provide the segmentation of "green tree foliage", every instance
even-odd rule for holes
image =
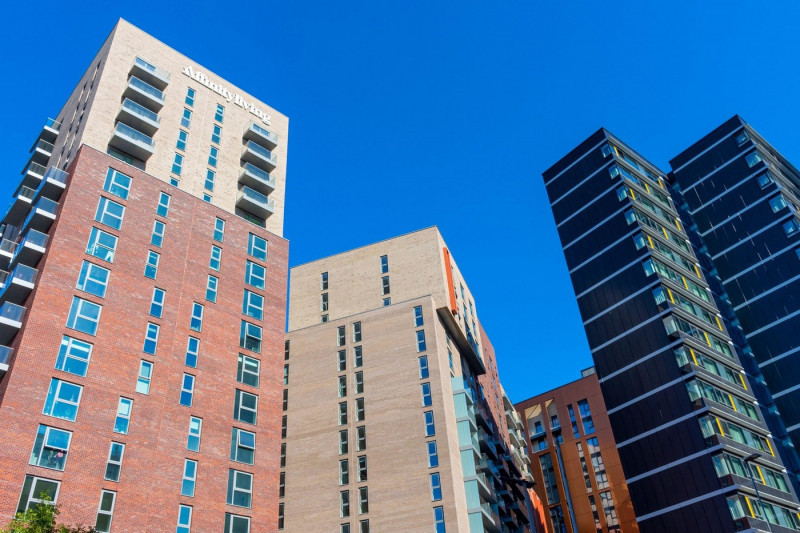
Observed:
[[[44,492],[41,495],[42,504],[32,506],[23,513],[18,513],[8,526],[0,530],[0,533],[97,533],[93,527],[81,526],[72,527],[62,524],[55,524],[60,511],[57,505],[45,503],[52,499]]]

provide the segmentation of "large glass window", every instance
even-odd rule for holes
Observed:
[[[224,533],[250,533],[250,518],[248,517],[235,515],[226,512],[225,516]]]
[[[75,421],[80,401],[82,390],[81,386],[69,383],[52,377],[46,399],[43,414],[71,421]]]
[[[255,425],[257,421],[257,410],[258,396],[237,389],[235,395],[234,418],[239,421]]]
[[[60,482],[43,478],[27,475],[24,482],[22,491],[17,509],[17,512],[23,513],[28,509],[41,504],[56,505],[60,487]],[[49,499],[44,501],[42,497],[43,492]]]
[[[233,428],[232,433],[231,442],[230,459],[234,461],[252,465],[254,462],[254,454],[256,438],[255,433],[237,428]]]
[[[133,400],[124,397],[120,397],[114,425],[114,432],[124,434],[128,433],[133,401]]]
[[[92,352],[93,347],[91,344],[63,335],[55,367],[57,369],[66,372],[85,377]]]
[[[96,265],[87,261],[83,261],[76,288],[102,298],[105,296],[110,273],[108,269]]]
[[[177,525],[176,533],[190,533],[191,527],[192,515],[193,507],[185,505],[179,505],[179,515]]]
[[[118,482],[120,478],[122,462],[124,455],[125,444],[116,442],[111,442],[104,477],[104,479],[111,481]]]
[[[240,338],[240,347],[250,350],[257,353],[261,353],[262,332],[262,328],[246,321],[241,321]]]
[[[118,239],[117,237],[99,229],[92,227],[89,239],[87,246],[86,253],[108,262],[113,263],[115,252],[117,245]]]
[[[235,470],[229,469],[228,487],[227,496],[227,504],[242,507],[250,508],[251,506],[253,479],[253,475],[249,473]]]
[[[237,381],[241,383],[255,387],[259,387],[260,362],[259,360],[239,353],[238,359],[237,374]]]
[[[94,336],[96,333],[102,310],[102,306],[78,297],[73,297],[73,299],[66,326],[69,328]]]
[[[102,490],[95,526],[95,530],[100,533],[105,533],[110,532],[116,497],[116,492],[106,490]]]
[[[257,320],[262,320],[263,318],[264,297],[258,294],[248,290],[245,290],[243,300],[243,314],[251,317]]]
[[[69,450],[72,434],[71,432],[43,425],[39,425],[30,459],[29,464],[46,468],[63,471]]]
[[[113,168],[109,168],[107,172],[106,178],[102,189],[124,200],[128,199],[132,178],[119,172]]]
[[[248,240],[248,254],[253,257],[266,262],[267,256],[267,241],[259,236],[250,233]]]
[[[246,266],[246,272],[245,281],[247,284],[259,289],[264,289],[265,285],[265,268],[258,264],[248,260]]]
[[[123,220],[125,208],[122,204],[112,201],[107,198],[101,196],[99,202],[95,217],[95,220],[114,229],[119,230]]]

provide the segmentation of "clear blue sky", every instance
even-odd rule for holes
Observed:
[[[139,0],[135,2],[12,2],[5,6],[2,24],[4,123],[0,153],[0,198],[11,198],[29,149],[45,118],[55,115],[120,15],[291,117],[285,235],[291,242],[290,264],[297,264],[432,225],[438,225],[475,294],[478,312],[498,353],[501,379],[514,402],[578,378],[580,369],[592,364],[540,173],[602,125],[664,169],[672,156],[738,112],[791,160],[800,164],[797,129],[799,114],[800,3],[719,1],[673,2],[397,2],[377,1],[325,2],[192,2],[173,7],[163,1]]]

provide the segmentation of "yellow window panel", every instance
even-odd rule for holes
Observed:
[[[669,240],[669,235],[666,229],[662,225],[662,230],[665,236],[665,238]]]
[[[761,477],[762,484],[766,485],[766,482],[760,465],[756,465],[756,468],[758,472],[760,479]]]
[[[719,418],[715,417],[714,417],[716,422],[721,436],[725,436],[725,434],[720,422]]]
[[[749,498],[750,497],[744,496],[745,499],[749,510],[751,518],[756,516],[754,512],[752,504]]]
[[[769,449],[772,456],[776,456],[775,455],[773,448],[769,439],[765,439],[767,443]]]
[[[719,331],[723,331],[723,327],[719,318],[720,317],[715,317],[718,327],[721,330]]]
[[[654,248],[654,244],[652,239],[648,234],[647,238],[649,243],[649,247],[651,248]]]
[[[735,402],[732,395],[730,394],[728,394],[733,410],[738,412],[738,410]]]
[[[667,291],[670,299],[672,303],[675,303],[675,300],[673,294],[669,288],[667,288]]]
[[[695,365],[699,366],[694,350],[690,348],[689,350]]]
[[[704,331],[703,330],[703,334],[706,341],[709,347],[713,346],[712,345],[709,338],[708,334]]]

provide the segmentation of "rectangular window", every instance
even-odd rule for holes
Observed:
[[[231,441],[230,460],[251,465],[254,464],[254,458],[255,442],[256,437],[255,433],[247,431],[237,428],[233,428],[232,433]]]
[[[280,468],[285,468],[286,464],[286,444],[282,442],[281,446],[280,457]]]
[[[207,169],[206,176],[204,184],[204,189],[209,190],[207,191],[213,192],[214,188],[215,180],[215,173],[213,170]]]
[[[773,212],[777,212],[786,207],[787,207],[787,203],[781,194],[769,200],[769,204]]]
[[[434,415],[432,411],[424,411],[425,433],[426,437],[435,435],[435,430]]]
[[[262,328],[245,321],[241,321],[240,338],[240,347],[244,348],[257,353],[261,353],[262,332]]]
[[[190,533],[191,527],[192,512],[193,508],[191,506],[183,505],[179,505],[179,515],[177,525],[176,533]]]
[[[279,498],[284,498],[285,496],[285,477],[286,473],[284,472],[280,472],[279,479]]]
[[[196,369],[199,353],[199,349],[200,339],[193,337],[189,337],[187,344],[186,354],[185,361],[185,365]]]
[[[343,459],[339,461],[339,485],[345,485],[349,484],[349,463],[348,459]]]
[[[257,412],[258,396],[237,389],[235,396],[234,419],[243,422],[255,425],[257,421]]]
[[[197,461],[189,459],[185,459],[184,469],[181,488],[181,495],[189,497],[194,497],[197,471]]]
[[[184,156],[176,152],[174,155],[173,165],[172,163],[171,171],[174,175],[179,176],[181,175]]]
[[[190,322],[190,329],[198,332],[202,330],[202,326],[204,310],[204,305],[194,302],[193,303],[192,312]]]
[[[357,458],[358,469],[358,473],[357,478],[358,482],[363,482],[367,481],[367,455],[362,455]]]
[[[250,533],[250,519],[249,517],[234,515],[226,512],[225,517],[225,522],[224,533]]]
[[[93,346],[90,344],[67,336],[63,336],[55,366],[56,369],[66,372],[85,377],[88,366]]]
[[[356,435],[357,439],[356,446],[356,451],[362,451],[366,450],[367,443],[366,438],[366,430],[365,426],[357,426],[356,429]]]
[[[285,363],[283,370],[283,385],[288,385],[289,383],[289,365]]]
[[[71,421],[75,421],[82,392],[82,387],[52,377],[43,412],[46,415]]]
[[[797,219],[793,218],[792,219],[783,224],[783,229],[786,235],[789,236],[795,234],[800,228],[800,223],[798,223]]]
[[[426,343],[424,330],[420,330],[416,332],[417,344],[417,351],[420,352],[426,351]]]
[[[250,508],[251,506],[253,475],[245,472],[230,469],[229,474],[228,483],[227,504],[242,507]]]
[[[583,425],[584,434],[588,435],[594,432],[594,426],[592,417],[588,402],[586,399],[578,401],[578,405]]]
[[[242,313],[257,320],[263,320],[263,315],[264,297],[248,290],[244,290],[243,307]]]
[[[748,167],[752,167],[762,161],[762,158],[759,152],[755,151],[749,153],[745,158]]]
[[[254,358],[239,353],[238,359],[237,374],[237,381],[241,383],[255,387],[259,386],[260,361]]]
[[[756,178],[759,185],[762,189],[773,183],[774,183],[774,179],[769,171],[766,172],[760,175]]]
[[[328,293],[322,293],[321,296],[321,312],[325,312],[328,311],[329,302],[328,297]]]
[[[216,246],[212,245],[210,262],[208,267],[214,270],[219,271],[220,267],[221,257],[221,248]]]
[[[107,172],[106,178],[102,189],[124,200],[127,200],[129,194],[132,178],[119,172],[113,168],[109,168]]]
[[[361,520],[359,523],[359,533],[369,533],[369,520]]]
[[[365,401],[363,397],[361,398],[357,398],[355,401],[356,417],[356,421],[363,421],[365,418]]]
[[[339,426],[348,424],[347,417],[347,402],[340,402],[338,408],[338,422]]]
[[[431,493],[432,501],[438,501],[442,499],[442,492],[440,478],[440,473],[430,473],[431,489]]]
[[[167,193],[161,192],[159,197],[159,201],[157,207],[156,215],[166,218],[168,215],[171,200],[171,196]]]
[[[165,290],[158,288],[154,288],[153,295],[151,301],[150,309],[149,314],[154,317],[158,318],[162,318],[163,309],[165,298]]]
[[[282,501],[278,506],[278,530],[283,530],[285,521],[284,516],[284,509],[285,505]],[[285,473],[281,472],[281,477],[285,476]],[[280,494],[284,493],[279,489]]]
[[[183,151],[186,151],[186,145],[188,137],[188,133],[183,130],[179,130],[178,138],[176,144],[176,149]]]
[[[214,126],[213,124],[213,129],[211,137],[211,142],[218,145],[220,144],[221,128],[220,126],[215,124]]]
[[[368,487],[361,487],[358,489],[359,503],[359,514],[365,514],[369,512],[368,501]]]
[[[432,405],[432,399],[430,383],[426,382],[421,384],[422,402],[422,407],[428,407]]]
[[[111,442],[104,476],[104,479],[111,481],[118,482],[120,477],[123,458],[124,454],[125,444],[115,442]]]
[[[225,109],[222,105],[218,104],[217,105],[216,110],[214,118],[215,121],[221,124],[223,122],[224,114],[224,109]]]
[[[328,290],[328,272],[324,272],[322,273],[321,274],[321,290],[326,291],[324,290]]]
[[[427,442],[428,462],[428,467],[433,468],[438,467],[439,462],[438,461],[437,445],[435,440]]]
[[[30,457],[29,464],[46,468],[63,471],[64,469],[71,441],[72,433],[67,431],[43,425],[39,425],[32,452]]]
[[[339,435],[339,454],[348,454],[348,430],[340,430]]]
[[[123,205],[101,196],[99,202],[95,217],[95,220],[114,229],[119,230],[121,226],[124,216],[125,208]]]
[[[354,367],[357,368],[361,367],[363,364],[363,351],[362,346],[354,346]]]
[[[216,218],[214,228],[213,235],[213,239],[219,242],[223,242],[224,238],[225,225],[225,221],[219,218]]]
[[[152,377],[153,363],[141,359],[135,390],[138,393],[145,394],[145,395],[149,394],[151,379]]]
[[[151,237],[151,244],[157,247],[161,247],[163,242],[164,235],[165,229],[165,225],[163,222],[156,220],[154,223],[153,229]]]
[[[207,285],[205,297],[206,300],[214,303],[216,302],[217,294],[218,278],[209,274],[207,281]]]
[[[191,451],[197,452],[199,451],[202,429],[202,419],[197,417],[191,416],[187,440],[187,449]]]
[[[346,341],[345,334],[345,326],[338,326],[337,329],[337,346],[344,346]]]
[[[390,292],[390,283],[389,276],[383,276],[382,279],[382,294],[387,296]]]
[[[354,373],[354,384],[355,394],[360,394],[364,393],[364,385],[363,372],[359,371]]]
[[[212,167],[216,168],[217,164],[218,156],[218,148],[212,146],[210,149],[208,161],[208,165]]]
[[[27,475],[24,482],[22,491],[16,512],[23,513],[28,509],[42,504],[51,505],[56,505],[61,482]],[[49,499],[43,501],[41,493],[45,493]]]
[[[388,260],[388,255],[384,255],[380,257],[380,272],[383,273],[387,273],[389,269]]]
[[[120,397],[114,425],[114,432],[123,434],[127,434],[129,429],[129,424],[131,415],[133,400],[124,397]]]
[[[267,241],[259,236],[250,233],[248,239],[248,255],[265,262],[267,258]]]
[[[341,398],[346,397],[347,393],[347,377],[344,375],[338,377],[338,397]]]
[[[96,532],[106,533],[111,530],[111,525],[115,503],[116,496],[116,492],[106,490],[102,490],[96,521],[95,528]]]
[[[346,350],[339,350],[337,353],[337,367],[338,371],[345,371],[346,369]]]
[[[156,353],[158,339],[160,328],[157,324],[148,323],[146,330],[146,334],[143,347],[143,352],[153,355]]]
[[[258,264],[247,260],[245,281],[247,284],[259,289],[264,289],[265,285],[265,268]]]
[[[391,304],[391,298],[389,297],[385,298],[383,298],[383,305],[384,307],[392,305]]]
[[[361,321],[353,323],[353,341],[354,343],[361,342],[362,340],[362,336]]]
[[[78,297],[73,297],[72,303],[68,317],[66,327],[94,336],[96,333],[102,310],[102,306]]]
[[[350,516],[349,497],[349,489],[344,491],[340,491],[340,517],[342,518]]]
[[[105,261],[113,263],[118,238],[115,236],[96,228],[92,227],[89,239],[87,246],[86,253]]]
[[[340,532],[338,533],[351,533],[350,523],[344,523],[340,525]]]
[[[427,379],[429,376],[429,370],[427,356],[419,356],[419,377],[422,379]]]
[[[446,533],[445,520],[443,507],[433,507],[434,515],[435,533]]]
[[[157,252],[152,251],[148,251],[147,260],[144,273],[145,277],[152,279],[156,279],[160,256]]]
[[[414,323],[415,327],[420,327],[424,325],[423,319],[422,308],[421,306],[417,306],[415,307],[414,308]]]
[[[194,105],[194,101],[196,93],[196,91],[195,90],[191,88],[187,88],[187,94],[185,98],[185,103],[186,105],[191,107]]]
[[[180,395],[180,399],[179,403],[182,405],[191,407],[193,399],[194,388],[195,384],[195,376],[188,374],[183,373],[182,385]]]
[[[283,392],[282,410],[287,412],[288,406],[288,389],[284,389]]]
[[[192,115],[192,111],[188,109],[184,108],[182,115],[181,122],[180,120],[180,125],[185,128],[189,128],[191,124]]]

